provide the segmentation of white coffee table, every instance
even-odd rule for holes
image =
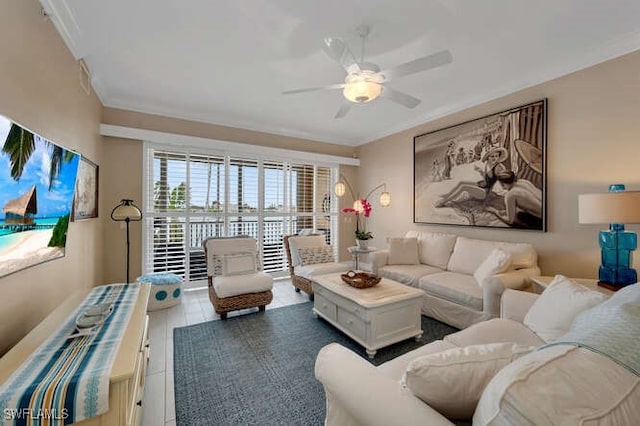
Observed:
[[[346,334],[366,349],[366,353],[370,358],[374,357],[378,349],[409,338],[419,339],[422,334],[421,325],[421,309],[424,294],[421,290],[409,287],[389,279],[384,278],[374,287],[362,289],[352,287],[342,281],[340,274],[328,274],[315,277],[312,285],[314,293],[314,314],[321,317]]]

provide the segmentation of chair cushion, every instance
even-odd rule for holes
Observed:
[[[516,360],[502,369],[485,388],[474,415],[473,424],[510,425],[555,425],[559,424],[574,425],[628,425],[637,424],[640,417],[640,378],[610,359],[584,348],[560,345],[532,352]]]
[[[413,360],[409,365],[402,380],[414,395],[448,418],[455,419],[467,419],[471,418],[484,389],[497,372],[515,359],[531,351],[533,347],[524,347],[511,343],[492,343],[494,344],[477,345],[455,348],[419,357]]]
[[[273,285],[273,280],[271,276],[263,272],[256,272],[256,273],[244,275],[222,276],[214,276],[212,281],[215,291],[219,298],[223,298],[251,293],[257,293],[269,290],[271,290]]]
[[[491,276],[507,271],[511,264],[511,254],[495,247],[490,254],[478,267],[474,272],[473,275],[479,286],[481,286],[485,279],[489,278]]]
[[[292,266],[297,266],[302,265],[302,261],[301,257],[299,253],[299,249],[303,248],[322,247],[327,246],[326,241],[324,235],[307,235],[303,236],[293,236],[288,239],[290,250]]]
[[[352,268],[348,264],[336,262],[331,262],[329,263],[323,263],[306,265],[302,265],[294,267],[294,274],[308,279],[313,281],[313,277],[316,276],[325,274],[341,272],[345,272]]]
[[[405,236],[408,237],[416,237],[418,240],[418,251],[420,263],[436,267],[445,270],[454,247],[457,236],[452,234],[448,234],[432,232],[428,232],[408,231]]]
[[[334,256],[333,247],[326,245],[319,247],[313,247],[299,248],[298,251],[301,261],[301,265],[306,265],[324,263],[334,262]]]
[[[427,294],[459,304],[470,307],[478,311],[483,311],[483,290],[477,283],[473,276],[451,272],[442,272],[425,276],[419,279],[419,288],[423,289]]]
[[[257,270],[255,253],[244,252],[246,253],[236,253],[223,255],[222,260],[222,274],[226,276],[236,275],[251,274],[255,273]]]
[[[393,265],[415,265],[420,263],[418,256],[418,243],[417,238],[389,238],[388,242],[389,246],[388,264]]]
[[[439,273],[443,270],[433,266],[419,264],[417,265],[388,265],[378,268],[378,275],[401,283],[413,287],[418,287],[418,280],[422,277],[429,274]]]
[[[580,313],[600,303],[606,299],[606,295],[602,293],[588,289],[580,284],[576,283],[561,275],[557,275],[531,307],[524,318],[524,324],[546,342],[551,342],[568,332],[575,317]]]
[[[524,346],[539,346],[546,343],[520,322],[501,318],[495,318],[487,321],[476,323],[461,331],[445,336],[444,341],[460,347],[464,346],[491,343],[509,342]]]

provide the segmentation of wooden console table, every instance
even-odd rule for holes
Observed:
[[[149,284],[144,282],[141,286],[131,317],[115,358],[110,377],[109,390],[109,411],[101,415],[76,423],[83,426],[127,426],[140,424],[142,410],[141,406],[144,389],[145,372],[149,356],[148,333],[148,318],[146,311],[149,292]],[[92,289],[74,293],[0,359],[0,383],[5,382],[11,375],[65,320],[85,299]]]

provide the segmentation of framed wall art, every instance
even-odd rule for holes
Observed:
[[[546,231],[545,209],[547,124],[547,99],[532,103],[414,137],[414,223],[508,228]]]
[[[98,217],[98,177],[99,167],[85,157],[81,157],[78,172],[73,208],[72,220],[82,220]]]

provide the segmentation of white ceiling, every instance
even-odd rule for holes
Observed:
[[[640,48],[640,0],[390,0],[134,0],[40,0],[75,57],[84,59],[90,70],[94,89],[105,106],[213,123],[354,146],[415,126],[430,120],[603,61]],[[382,98],[365,105],[355,105],[345,118],[333,119],[342,102],[341,90],[314,92],[283,96],[282,91],[344,82],[345,71],[322,51],[323,37],[343,37],[358,56],[361,45],[354,29],[363,23],[372,27],[366,45],[365,60],[376,63],[383,69],[448,48],[453,55],[453,64],[393,80],[389,85],[423,100],[415,109],[408,109]]]

